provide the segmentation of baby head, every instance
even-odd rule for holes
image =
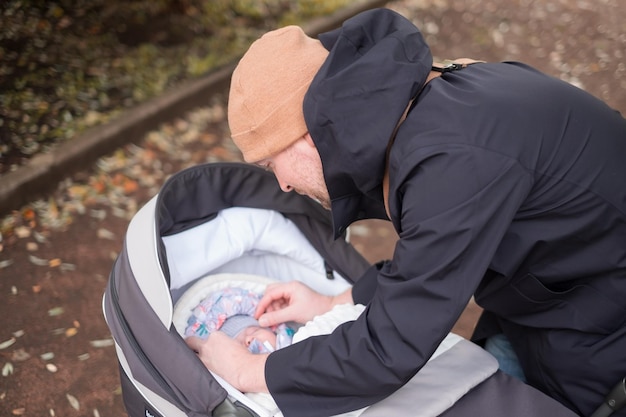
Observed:
[[[265,353],[274,351],[276,348],[277,335],[269,328],[265,328],[260,326],[257,320],[248,315],[239,314],[230,317],[224,322],[219,330],[225,333],[230,337],[236,340],[253,353]]]
[[[187,322],[187,326],[184,333],[184,337],[194,337],[207,338],[212,332],[220,330],[238,341],[253,353],[268,353],[291,344],[294,331],[284,323],[270,328],[263,328],[253,317],[258,303],[261,298],[262,294],[238,287],[228,287],[218,291],[214,291],[206,297],[192,310]]]

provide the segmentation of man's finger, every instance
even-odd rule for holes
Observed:
[[[279,302],[280,299],[284,300],[286,294],[282,287],[275,285],[271,285],[267,287],[267,288],[263,296],[259,302],[256,308],[255,313],[255,317],[257,319],[267,311],[269,306]]]
[[[191,336],[187,338],[186,337],[185,341],[188,346],[197,353],[199,352],[202,346],[203,340],[195,336]]]
[[[268,327],[280,324],[292,320],[290,308],[283,309],[274,311],[263,314],[258,318],[259,325],[263,327]]]

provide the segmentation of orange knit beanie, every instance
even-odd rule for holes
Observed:
[[[290,146],[308,131],[305,123],[302,106],[305,94],[315,75],[328,55],[327,51],[318,40],[308,37],[299,26],[288,26],[267,33],[253,43],[234,70],[231,81],[228,106],[228,119],[232,138],[247,162],[257,162],[272,156]]]

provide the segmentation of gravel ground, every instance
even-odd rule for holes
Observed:
[[[201,108],[150,133],[137,145],[130,145],[100,159],[93,168],[63,180],[49,197],[15,209],[14,214],[2,219],[0,247],[0,314],[4,323],[0,332],[0,416],[125,416],[121,397],[115,355],[101,312],[100,301],[113,260],[120,249],[128,221],[140,206],[157,191],[168,176],[187,166],[211,161],[240,161],[240,155],[229,140],[224,114],[225,96],[217,96]],[[621,0],[486,0],[406,0],[390,3],[390,7],[413,19],[426,35],[437,58],[473,57],[490,61],[520,60],[585,89],[626,115],[626,4]],[[371,261],[389,257],[396,237],[385,222],[361,222],[353,228],[353,243]],[[479,309],[471,303],[454,330],[466,337],[470,334]]]

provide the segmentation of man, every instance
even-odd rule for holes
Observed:
[[[519,365],[526,381],[582,415],[590,415],[613,385],[626,375],[626,121],[618,112],[581,90],[518,63],[477,63],[455,71],[432,72],[432,56],[418,29],[406,19],[387,9],[368,11],[345,22],[342,28],[311,40],[294,26],[270,32],[253,44],[233,74],[229,103],[229,119],[232,135],[246,161],[272,169],[282,189],[308,195],[331,210],[337,237],[356,219],[387,218],[383,184],[388,177],[388,213],[399,237],[392,260],[374,265],[349,291],[335,298],[324,297],[295,282],[269,288],[257,312],[261,326],[288,320],[303,322],[343,301],[367,304],[367,309],[357,320],[339,327],[332,335],[314,338],[271,354],[253,356],[236,347],[218,331],[204,344],[190,343],[206,365],[243,391],[269,391],[286,416],[332,415],[372,404],[395,392],[421,368],[457,320],[473,294],[485,311],[475,337],[498,347],[512,347],[511,363]],[[406,119],[395,129],[407,107]]]

